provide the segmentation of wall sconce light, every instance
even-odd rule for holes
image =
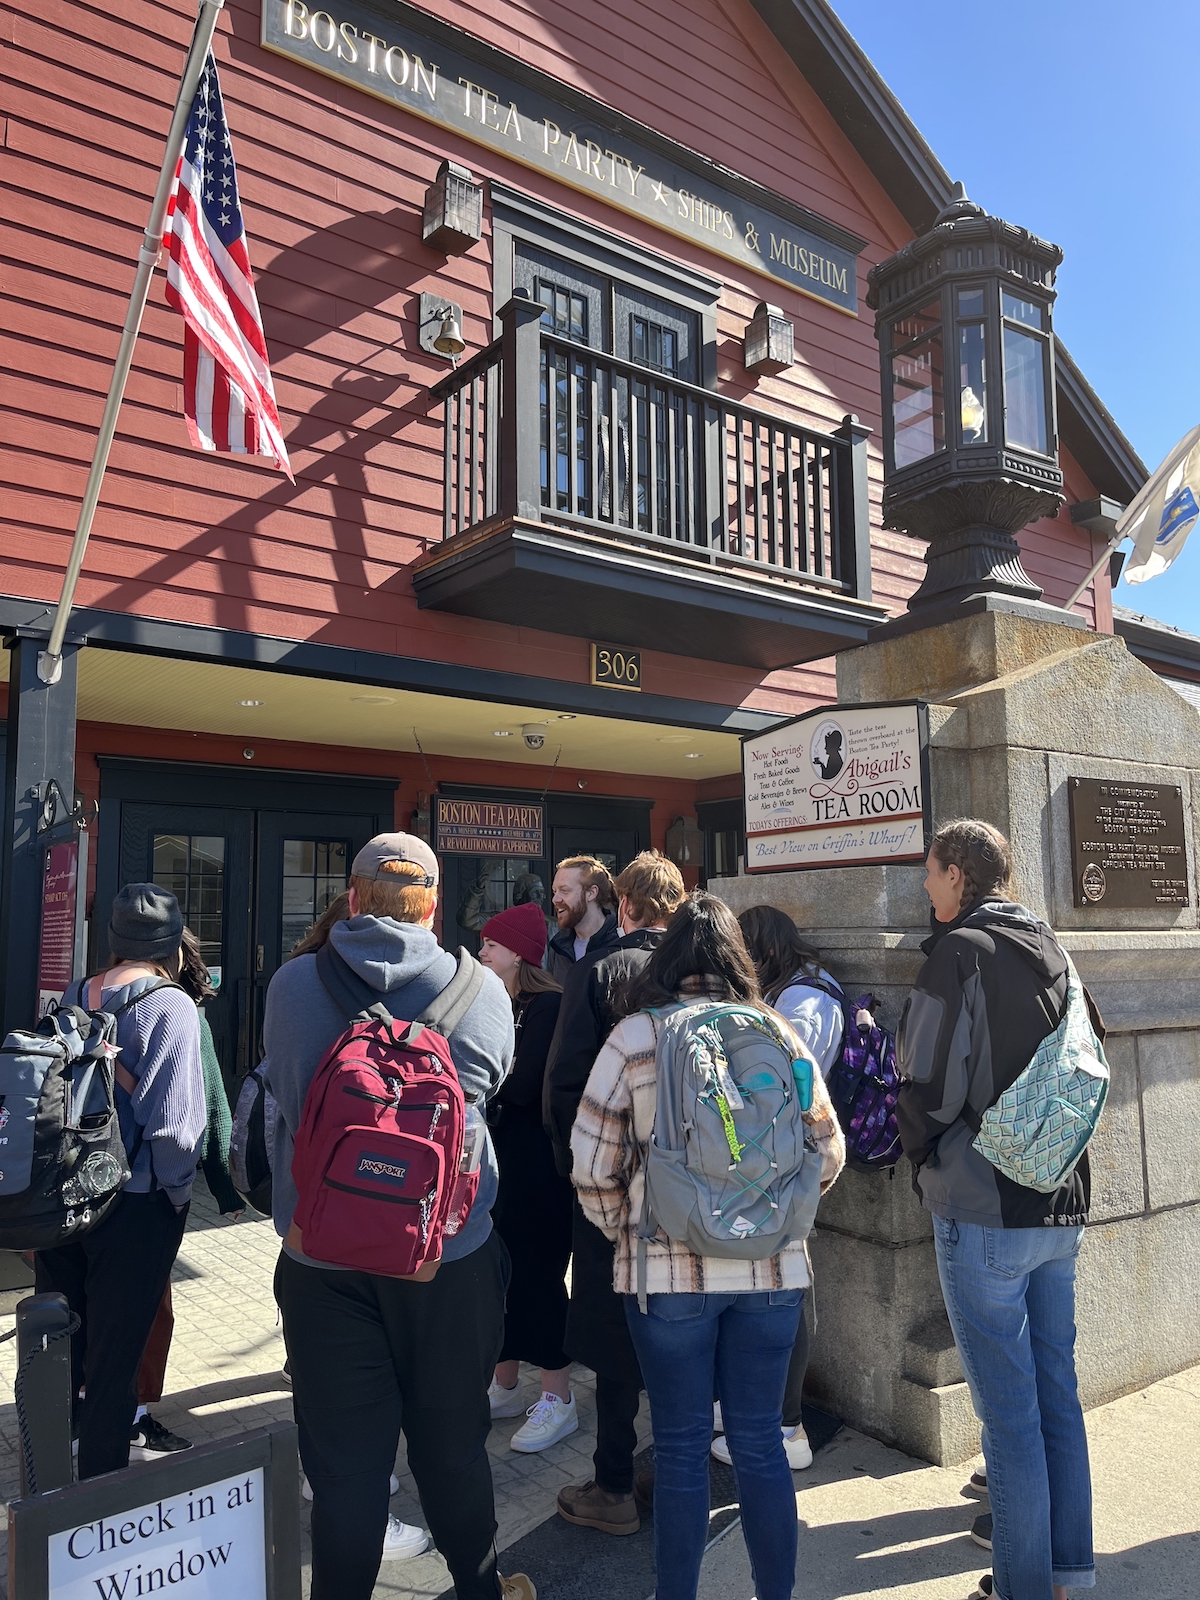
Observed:
[[[419,344],[421,348],[433,355],[447,359],[456,364],[466,347],[462,331],[462,308],[442,295],[422,292],[420,300]]]
[[[783,314],[781,308],[760,301],[746,330],[744,338],[744,366],[747,371],[762,375],[778,374],[795,363],[794,326]]]
[[[423,220],[423,239],[426,245],[447,255],[462,255],[481,238],[483,186],[475,181],[469,169],[448,160],[441,164],[434,182],[426,191]]]

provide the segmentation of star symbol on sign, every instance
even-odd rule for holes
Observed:
[[[670,209],[668,197],[669,192],[665,187],[663,183],[655,180],[651,180],[654,199],[663,203],[666,208]]]

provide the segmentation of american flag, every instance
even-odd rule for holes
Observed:
[[[235,164],[214,59],[210,53],[193,102],[168,217],[169,257],[166,298],[184,317],[184,408],[193,445],[212,451],[268,456],[294,482],[282,434],[239,202]]]

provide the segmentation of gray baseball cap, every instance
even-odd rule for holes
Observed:
[[[436,855],[426,842],[409,833],[392,833],[375,836],[355,856],[351,869],[352,875],[370,880],[379,879],[381,866],[389,862],[407,862],[420,867],[425,875],[425,887],[432,888],[439,882],[439,865]]]

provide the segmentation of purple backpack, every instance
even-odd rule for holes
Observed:
[[[894,1035],[874,1021],[875,996],[863,994],[850,1004],[841,988],[810,976],[801,980],[836,999],[842,1008],[844,1028],[840,1058],[827,1075],[827,1086],[846,1141],[847,1163],[861,1170],[874,1171],[893,1166],[902,1154],[896,1114],[899,1079],[896,1066]]]

